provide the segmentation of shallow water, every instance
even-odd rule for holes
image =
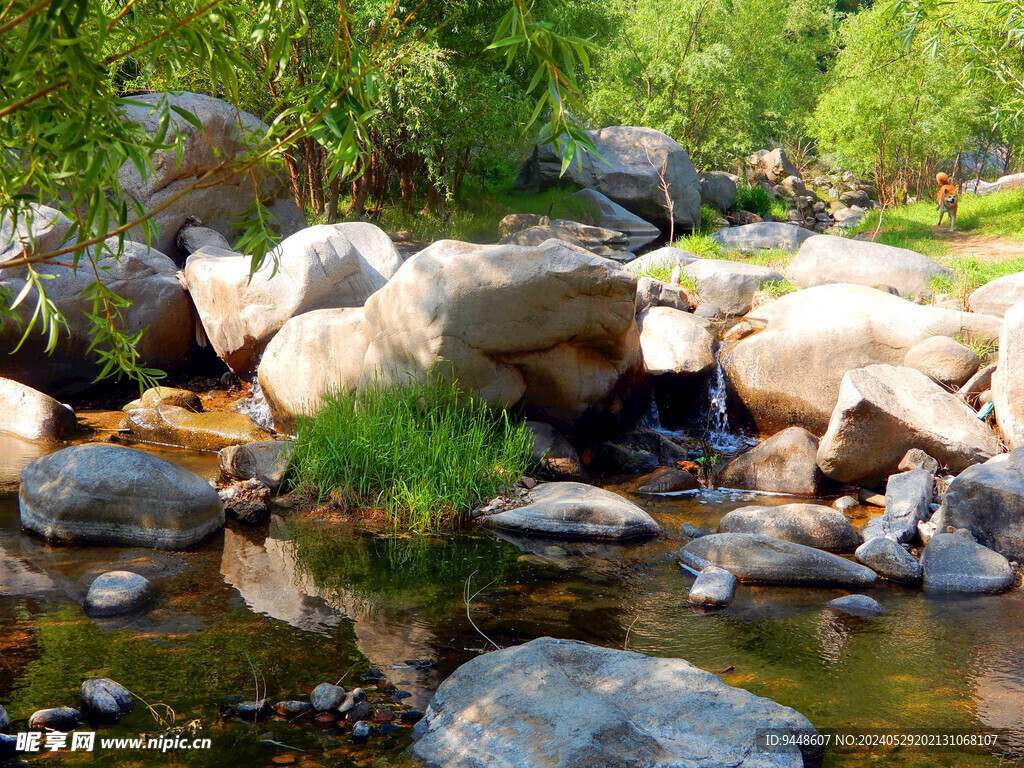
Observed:
[[[788,497],[721,491],[640,501],[662,523],[667,535],[651,542],[612,546],[520,539],[473,530],[450,536],[402,537],[371,534],[342,523],[310,522],[296,512],[253,530],[233,524],[191,552],[169,553],[127,548],[50,546],[20,531],[15,498],[0,498],[0,700],[18,727],[36,708],[76,704],[82,678],[109,675],[149,702],[173,706],[179,724],[197,720],[214,745],[211,751],[177,752],[173,758],[142,751],[44,754],[29,761],[59,765],[98,761],[111,765],[270,765],[275,754],[294,752],[302,765],[408,765],[409,730],[376,736],[366,748],[332,727],[266,721],[254,726],[221,714],[233,697],[254,698],[257,687],[272,701],[304,696],[320,681],[355,685],[372,662],[421,709],[449,672],[490,645],[467,618],[464,587],[471,582],[469,615],[482,633],[502,647],[549,635],[688,660],[731,683],[800,710],[820,729],[1001,733],[1000,747],[983,751],[881,748],[826,752],[826,766],[1016,765],[1024,752],[1024,654],[1020,653],[1024,600],[1020,591],[997,597],[944,598],[885,584],[870,591],[889,611],[875,620],[841,617],[820,607],[844,591],[742,587],[733,606],[716,614],[697,613],[684,601],[692,578],[679,568],[671,554],[686,541],[682,526],[714,527],[723,513],[742,505],[787,503]],[[92,621],[79,608],[93,576],[110,568],[133,569],[152,579],[159,595],[145,613],[134,617]],[[217,473],[213,454],[150,448],[208,478]],[[117,726],[101,728],[101,737],[159,730],[143,706]],[[0,442],[0,472],[12,473],[33,452],[24,446]],[[261,745],[266,734],[294,749]],[[858,521],[872,513],[858,507]]]

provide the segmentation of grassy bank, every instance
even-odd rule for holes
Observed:
[[[504,486],[514,483],[530,469],[533,437],[524,424],[478,400],[463,397],[455,385],[380,386],[354,396],[338,395],[327,398],[315,417],[301,420],[289,469],[298,492],[315,501],[330,503],[348,512],[382,512],[393,526],[410,530],[432,530],[459,525],[473,507],[499,494]]]

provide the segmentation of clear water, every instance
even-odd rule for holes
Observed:
[[[250,725],[221,714],[231,696],[254,697],[256,682],[271,700],[301,697],[322,680],[353,685],[372,662],[421,708],[442,679],[488,645],[467,620],[463,591],[467,578],[484,590],[469,607],[475,625],[503,647],[548,634],[690,661],[731,683],[800,710],[819,728],[1000,732],[1001,748],[985,751],[864,749],[826,753],[826,766],[1016,766],[1024,753],[1024,596],[1018,591],[997,597],[957,598],[926,596],[919,591],[884,584],[869,591],[889,612],[877,619],[843,618],[821,608],[843,591],[742,587],[733,606],[713,615],[694,611],[684,602],[692,578],[680,569],[671,553],[685,542],[683,524],[713,528],[723,513],[742,505],[787,503],[787,497],[720,491],[696,496],[638,500],[662,523],[666,536],[644,543],[605,545],[501,537],[473,529],[453,535],[425,537],[387,536],[295,512],[254,530],[232,525],[191,552],[175,553],[116,547],[64,547],[48,545],[21,532],[14,497],[0,498],[0,700],[18,727],[37,707],[75,705],[82,678],[100,675],[117,679],[148,701],[172,705],[180,722],[197,720],[215,745],[210,752],[178,753],[172,758],[143,752],[97,753],[94,761],[110,765],[271,765],[273,756],[290,751],[306,766],[407,766],[408,729],[354,746],[346,734],[330,727],[270,722]],[[134,569],[152,579],[159,596],[144,615],[92,621],[79,608],[91,577],[114,567]],[[120,724],[102,729],[104,735],[129,735],[156,728],[142,706]],[[203,473],[215,472],[214,455],[162,450],[161,454]],[[64,753],[33,758],[55,766],[91,762],[86,756]],[[267,734],[296,750],[260,744]],[[433,661],[422,672],[406,662],[419,659]],[[857,507],[854,521],[862,522],[868,511]]]

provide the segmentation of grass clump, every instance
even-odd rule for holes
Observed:
[[[800,289],[797,286],[785,279],[771,280],[761,284],[759,291],[770,299],[775,299],[787,294],[795,292]]]
[[[722,247],[710,234],[699,232],[693,233],[677,238],[673,244],[674,247],[688,252],[700,258],[709,258],[713,259],[720,258],[722,253]]]
[[[456,384],[433,383],[414,385],[379,385],[355,395],[328,395],[315,417],[300,419],[290,469],[294,485],[301,494],[321,502],[329,502],[345,510],[381,510],[393,526],[414,531],[436,530],[461,524],[473,507],[499,494],[504,487],[516,482],[531,468],[533,437],[523,422],[514,419],[505,411],[492,409],[482,401],[462,395]]]
[[[657,263],[639,263],[633,262],[626,265],[633,273],[637,280],[643,277],[649,277],[665,283],[671,283],[671,274],[675,265],[667,262]],[[695,279],[683,270],[680,274],[679,285],[691,292],[696,293]]]
[[[1004,276],[1024,271],[1024,257],[995,262],[980,261],[973,257],[942,258],[942,262],[955,272],[953,276],[941,275],[932,279],[930,286],[935,294],[951,295],[965,311],[969,309],[968,298],[973,291],[991,281]]]
[[[717,223],[719,218],[719,214],[717,210],[703,203],[700,207],[700,222],[698,232],[708,234],[715,232],[718,227]]]
[[[775,199],[766,190],[757,185],[753,186],[742,184],[737,186],[737,193],[733,203],[733,208],[750,212],[758,215],[763,219],[768,219],[772,212],[772,205]]]

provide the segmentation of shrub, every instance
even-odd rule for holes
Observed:
[[[734,209],[744,210],[758,215],[763,219],[768,219],[772,211],[772,204],[775,198],[760,186],[739,185],[733,205]]]
[[[456,384],[433,383],[407,386],[376,386],[356,395],[328,395],[315,417],[300,419],[289,468],[297,491],[311,499],[330,502],[346,510],[380,509],[394,526],[420,531],[460,525],[474,506],[499,494],[503,487],[515,482],[531,468],[533,437],[525,425],[502,410],[494,410],[481,401],[461,394]]]

